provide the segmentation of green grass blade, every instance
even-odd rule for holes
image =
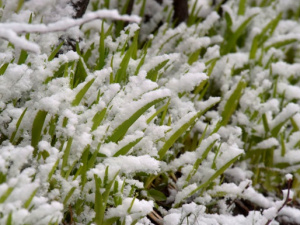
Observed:
[[[68,143],[67,141],[67,145],[64,151],[63,158],[61,170],[61,175],[64,176],[66,172],[66,168],[68,164],[68,160],[72,144],[73,140],[73,138],[69,138]]]
[[[15,12],[18,13],[21,9],[23,6],[25,0],[18,0],[18,2],[17,7]]]
[[[34,155],[36,155],[37,151],[37,146],[40,140],[43,126],[48,112],[41,110],[39,110],[34,120],[32,127],[32,131],[31,146],[35,148]]]
[[[28,56],[28,52],[26,50],[22,49],[20,53],[19,59],[18,61],[18,65],[24,64]],[[19,0],[18,10],[19,9],[22,7],[22,6],[24,2],[24,0]],[[25,36],[26,40],[29,40],[30,37],[30,33],[27,33]],[[31,24],[32,22],[32,14],[31,12],[28,23]],[[20,6],[20,2],[22,3]]]
[[[72,187],[66,196],[63,202],[63,204],[66,208],[66,206],[68,202],[68,201],[73,194],[76,189],[76,187]]]
[[[157,115],[158,115],[162,112],[166,111],[167,110],[170,103],[170,99],[166,104],[157,110],[152,116],[148,118],[146,122],[147,122],[148,125]]]
[[[1,66],[0,71],[0,76],[3,75],[8,67],[9,63],[5,63]]]
[[[134,58],[136,58],[137,41],[138,36],[139,32],[137,31],[136,31],[133,42],[127,51],[123,58],[121,62],[118,70],[116,73],[114,81],[115,83],[119,83],[124,82],[124,83],[128,80],[127,73],[126,71],[131,57]]]
[[[206,159],[207,156],[210,151],[218,140],[217,139],[213,141],[205,150],[201,156],[201,158],[198,158],[195,163],[194,162],[193,168],[189,174],[186,179],[186,185],[184,186],[188,186],[187,185],[190,180],[194,175],[197,171],[200,165],[204,159]]]
[[[103,68],[105,64],[105,42],[104,44],[105,36],[104,25],[104,21],[102,21],[100,36],[99,44],[99,48],[98,50],[99,54],[99,58],[97,63],[96,68],[97,69],[99,70]]]
[[[48,179],[48,183],[50,181],[59,163],[60,158],[59,160],[58,158],[57,160],[53,166],[50,172],[49,171]]]
[[[16,124],[16,128],[14,132],[13,131],[12,135],[10,139],[10,142],[13,143],[15,137],[18,131],[20,125],[27,110],[27,108],[25,108],[25,109],[19,118]]]
[[[274,48],[280,48],[290,44],[292,44],[298,41],[298,39],[294,38],[290,39],[288,39],[283,41],[279,41],[267,46],[266,46],[264,50],[267,51],[271,48],[273,47]]]
[[[144,137],[140,137],[142,138],[139,138],[129,143],[116,152],[113,156],[116,157],[122,155],[126,155],[132,147],[133,147]]]
[[[85,85],[77,94],[75,98],[72,103],[72,106],[78,106],[84,96],[95,80],[95,78],[91,79],[89,82],[88,81]]]
[[[225,172],[225,170],[231,166],[241,155],[241,154],[238,155],[234,157],[234,158],[230,160],[224,165],[213,174],[207,181],[200,185],[186,196],[184,199],[185,199],[191,196],[200,190],[202,190],[201,193],[202,194],[205,188],[210,184],[218,177]],[[175,208],[179,206],[180,204],[180,202],[174,205]]]
[[[83,192],[83,189],[86,183],[86,176],[88,168],[88,158],[90,151],[90,146],[88,146],[84,151],[82,155],[82,161],[81,159],[82,164],[81,169],[81,189]]]
[[[198,60],[199,56],[201,52],[201,49],[199,49],[195,51],[189,56],[188,60],[188,64],[191,65]]]
[[[10,212],[7,219],[6,224],[7,225],[13,225],[12,220],[12,212]]]
[[[152,81],[156,81],[157,79],[159,70],[161,70],[169,61],[169,59],[167,59],[160,63],[155,67],[149,71],[148,70],[147,77],[145,78],[152,80]]]
[[[231,95],[228,99],[221,114],[222,118],[221,125],[223,125],[223,126],[227,124],[237,107],[241,96],[246,86],[246,82],[242,79],[241,79],[235,88],[235,89]]]
[[[168,150],[183,133],[187,131],[190,126],[193,125],[197,118],[198,118],[204,114],[208,109],[214,106],[217,102],[213,102],[212,104],[208,106],[202,111],[197,113],[190,119],[179,128],[175,131],[173,133],[165,143],[162,148],[158,151],[158,154],[161,160],[163,158]]]
[[[251,16],[244,21],[231,36],[231,37],[226,40],[225,41],[222,45],[220,51],[221,55],[224,55],[232,51],[232,50],[236,44],[236,43],[238,39],[243,33],[252,20],[257,14],[255,14]]]
[[[260,46],[270,37],[271,37],[278,24],[281,19],[282,15],[282,12],[281,12],[263,28],[260,34],[260,39],[259,46]]]
[[[258,49],[258,45],[260,37],[260,35],[256,35],[253,39],[251,47],[249,54],[249,59],[252,60],[250,59],[255,59],[257,50]]]
[[[96,113],[92,120],[93,122],[93,124],[91,130],[92,131],[96,130],[101,123],[104,118],[105,114],[106,114],[107,108],[105,108],[99,112]]]
[[[94,43],[92,43],[88,50],[87,50],[83,56],[84,61],[86,65],[88,65],[88,61],[92,54],[92,50],[93,51],[95,47]]]
[[[142,19],[144,16],[145,8],[146,4],[146,0],[141,0],[143,1],[142,4],[139,15]]]
[[[121,83],[122,81],[126,81],[127,79],[126,70],[128,66],[131,56],[132,52],[132,48],[130,47],[127,51],[122,60],[120,64],[120,66],[117,72],[116,73],[114,81],[116,83]]]
[[[30,204],[35,196],[38,190],[38,188],[36,188],[25,203],[24,203],[23,207],[26,209],[28,209],[30,205]]]
[[[246,6],[247,0],[240,0],[239,3],[238,15],[244,15],[246,10]]]
[[[146,104],[136,111],[130,118],[125,121],[114,130],[112,135],[107,138],[106,141],[107,142],[111,142],[109,141],[115,142],[119,141],[125,135],[127,131],[134,122],[147,110],[152,106],[160,102],[165,99],[165,97],[163,98],[159,98],[154,100],[149,103]]]
[[[0,204],[4,203],[6,199],[7,199],[14,189],[13,187],[9,187],[5,192],[0,198]]]
[[[77,87],[80,83],[84,82],[87,76],[87,72],[85,68],[84,64],[82,60],[82,58],[80,58],[77,63],[77,64],[73,80],[72,87],[73,88]]]
[[[167,151],[175,142],[182,134],[188,130],[188,129],[195,121],[201,114],[200,113],[196,113],[196,115],[195,115],[185,123],[171,135],[171,137],[167,140],[163,146],[158,152],[158,154],[161,160],[164,157]]]
[[[55,57],[64,43],[65,42],[61,42],[52,52],[49,56],[48,59],[48,61],[52,61]]]

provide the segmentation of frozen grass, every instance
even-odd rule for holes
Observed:
[[[296,1],[272,1],[246,0],[220,2],[189,0],[190,15],[187,21],[174,28],[171,20],[173,11],[171,1],[163,1],[162,6],[153,0],[136,0],[131,12],[144,18],[139,25],[109,18],[130,20],[138,18],[117,15],[115,11],[104,10],[108,18],[103,20],[98,10],[117,8],[122,15],[126,12],[129,1],[90,1],[89,14],[77,21],[64,18],[72,15],[68,5],[64,0],[55,8],[50,1],[36,1],[7,0],[0,2],[0,31],[11,24],[12,40],[2,35],[6,40],[0,40],[0,224],[190,224],[300,224],[300,211],[294,206],[299,204],[300,123],[299,54],[299,27],[300,4]],[[74,51],[66,50],[61,35],[71,36],[74,41]],[[29,51],[27,43],[33,44],[41,52],[37,54]],[[50,30],[40,22],[56,24],[55,30]],[[27,20],[26,30],[17,24]],[[45,29],[47,34],[38,32],[38,28]],[[56,22],[62,19],[69,24]],[[24,36],[17,36],[24,31]]]

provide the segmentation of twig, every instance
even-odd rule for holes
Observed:
[[[283,208],[283,207],[287,205],[291,200],[289,197],[290,193],[290,191],[292,183],[292,179],[289,179],[287,182],[288,186],[288,190],[286,198],[281,207],[277,210],[277,215]],[[274,219],[269,219],[266,223],[265,225],[269,225],[272,221]]]
[[[139,23],[141,19],[135,15],[120,15],[117,10],[101,10],[94,12],[90,12],[86,14],[80,19],[73,19],[69,18],[61,20],[57,22],[48,24],[36,24],[18,23],[12,22],[14,23],[0,23],[0,38],[4,39],[10,42],[16,46],[28,51],[36,53],[40,53],[40,47],[35,43],[29,41],[22,37],[20,37],[16,34],[37,33],[42,33],[40,34],[46,33],[57,32],[67,30],[73,27],[82,25],[82,24],[98,19],[104,19],[121,20],[131,22],[135,22]]]

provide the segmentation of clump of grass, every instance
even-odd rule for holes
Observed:
[[[299,57],[290,49],[297,49],[298,40],[293,32],[286,34],[279,23],[298,16],[298,10],[286,8],[280,11],[272,1],[243,1],[222,3],[223,13],[219,12],[221,5],[210,5],[211,13],[203,14],[204,5],[198,1],[190,1],[190,15],[187,22],[174,27],[171,21],[172,5],[154,3],[165,20],[152,37],[145,37],[142,31],[153,25],[146,22],[139,24],[127,24],[122,21],[101,20],[100,25],[81,26],[77,31],[82,34],[82,40],[76,44],[76,50],[58,54],[63,46],[63,42],[56,41],[51,50],[41,54],[33,54],[4,41],[0,43],[0,49],[7,49],[4,59],[0,64],[0,96],[0,120],[3,125],[0,129],[0,161],[4,163],[0,168],[0,224],[58,224],[62,223],[95,224],[183,224],[212,218],[217,222],[221,217],[236,222],[235,214],[245,209],[243,201],[248,201],[248,211],[241,219],[245,225],[254,219],[260,223],[270,224],[291,199],[290,193],[292,187],[298,197],[298,171],[294,169],[300,160],[289,160],[299,149],[299,97],[288,90],[297,91],[299,65],[295,63]],[[284,175],[292,172],[294,181],[288,174],[288,195],[280,209],[275,207],[276,215],[268,216],[268,207],[275,205],[286,182]],[[90,10],[119,6],[122,13],[126,12],[129,1],[122,5],[117,1],[91,1]],[[135,1],[132,12],[143,16],[147,10],[145,1]],[[39,23],[44,12],[38,11],[30,13],[29,23]],[[27,40],[43,43],[43,36],[26,34]],[[19,18],[27,6],[23,1],[19,1],[17,10]],[[283,74],[281,66],[287,69]],[[262,18],[267,22],[261,25]],[[267,206],[260,202],[268,202]]]

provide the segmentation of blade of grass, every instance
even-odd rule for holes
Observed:
[[[252,20],[257,14],[255,14],[251,16],[244,21],[231,36],[230,38],[223,40],[225,41],[222,45],[220,51],[221,55],[223,55],[227,54],[232,51],[233,47],[235,46],[238,39],[243,33]]]
[[[12,134],[10,140],[11,143],[13,143],[15,137],[18,131],[20,125],[27,110],[27,108],[25,108],[25,109],[19,118],[16,124],[16,126],[15,130]]]
[[[8,65],[11,63],[5,63],[1,66],[0,71],[0,76],[3,75],[8,67]]]
[[[10,195],[14,189],[13,187],[8,187],[8,188],[0,198],[0,204],[4,203],[6,200]]]
[[[65,42],[61,42],[52,52],[49,56],[48,59],[48,61],[52,61],[55,57],[64,43]]]
[[[97,128],[101,123],[104,118],[105,114],[106,114],[107,108],[105,108],[99,112],[96,113],[92,120],[93,122],[93,124],[91,130],[92,131],[96,130]]]
[[[82,58],[80,58],[77,63],[76,69],[74,75],[72,88],[74,88],[78,86],[78,84],[82,83],[86,78],[87,76],[87,72],[84,65]]]
[[[226,169],[230,167],[241,155],[241,153],[230,160],[213,174],[207,181],[200,185],[195,189],[188,194],[183,200],[191,196],[200,190],[202,190],[200,194],[202,194],[205,188],[210,184],[219,176],[224,173]],[[175,203],[174,208],[175,208],[179,207],[180,203],[180,202],[176,204]]]
[[[104,42],[105,38],[104,23],[104,19],[102,22],[100,35],[99,46],[98,53],[99,51],[99,56],[98,61],[96,67],[96,69],[100,70],[101,69],[104,67],[105,63],[105,46]]]
[[[37,146],[40,140],[43,126],[48,112],[41,110],[39,110],[33,122],[32,129],[32,135],[31,142],[31,146],[35,148],[33,155],[36,156],[37,152]]]
[[[145,78],[152,80],[152,81],[156,81],[158,77],[157,78],[159,70],[161,70],[169,61],[169,59],[168,59],[166,60],[165,60],[160,63],[149,71],[148,70],[147,77]]]
[[[236,109],[241,96],[246,86],[246,82],[242,79],[241,79],[235,88],[231,95],[228,99],[221,114],[222,118],[221,125],[223,126],[227,124],[232,115]]]
[[[76,187],[72,187],[66,196],[63,202],[63,204],[66,208],[66,206],[68,202],[68,201],[73,194],[76,189]]]
[[[140,137],[142,138],[139,138],[129,143],[117,151],[113,156],[116,157],[122,155],[126,155],[132,147],[133,147],[144,137]]]
[[[25,203],[24,203],[23,207],[26,209],[28,209],[30,205],[30,204],[35,196],[38,190],[38,188],[36,188]]]
[[[215,102],[205,108],[203,111],[196,113],[197,114],[193,116],[185,123],[179,128],[175,131],[173,133],[169,138],[158,152],[159,158],[162,159],[165,155],[168,150],[183,133],[187,131],[190,126],[194,124],[195,120],[204,114],[209,108],[213,107],[216,103],[217,102]]]
[[[162,112],[166,111],[167,110],[170,103],[170,98],[167,103],[155,112],[152,116],[148,118],[146,122],[148,123],[146,124],[148,124],[158,115]]]
[[[12,217],[12,212],[10,212],[7,219],[6,224],[7,225],[13,225],[12,220],[13,222]]]
[[[246,10],[246,5],[247,1],[245,0],[240,0],[239,3],[238,15],[244,15]]]
[[[72,103],[72,106],[78,106],[84,96],[95,80],[95,78],[92,79],[84,85],[84,86],[77,94],[75,98]]]
[[[64,151],[64,153],[62,159],[63,159],[61,169],[61,176],[63,176],[63,178],[66,172],[66,168],[68,164],[68,159],[70,152],[73,140],[73,138],[69,138],[69,141],[68,139],[67,145]]]
[[[134,122],[147,110],[152,106],[160,102],[165,99],[165,97],[163,98],[159,98],[154,100],[138,109],[130,118],[125,121],[114,130],[111,136],[108,137],[105,142],[107,143],[113,141],[111,142],[116,142],[120,140],[125,135],[127,131]]]
[[[24,64],[28,56],[28,52],[26,50],[22,49],[20,53],[19,59],[18,61],[18,65]],[[18,10],[19,9],[22,7],[22,6],[24,2],[24,0],[19,0]],[[32,22],[32,14],[31,12],[28,23],[31,24]],[[30,36],[30,33],[27,33],[25,36],[26,40],[29,40]],[[21,1],[21,6],[20,4]]]
[[[289,39],[281,41],[276,42],[267,46],[266,46],[264,50],[267,52],[270,48],[280,48],[290,44],[294,43],[298,41],[298,39],[294,38],[290,39]]]

